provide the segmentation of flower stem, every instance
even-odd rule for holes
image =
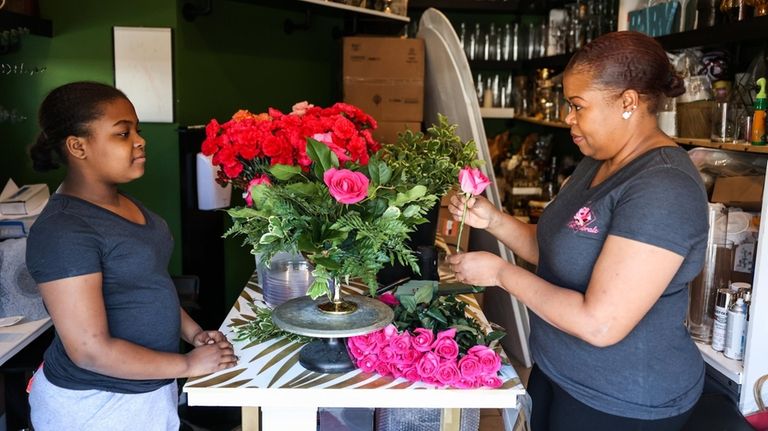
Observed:
[[[460,248],[463,228],[464,226],[467,210],[467,204],[468,200],[465,200],[463,208],[462,216],[459,229],[458,234],[456,249],[456,253],[459,254],[460,252]],[[465,194],[465,197],[469,198],[469,194]]]

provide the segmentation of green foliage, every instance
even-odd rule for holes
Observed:
[[[406,131],[400,135],[397,144],[387,145],[382,149],[383,159],[387,161],[393,172],[393,177],[398,177],[404,182],[423,185],[427,188],[427,193],[441,197],[446,194],[457,181],[459,170],[467,166],[476,167],[482,166],[483,162],[477,159],[477,151],[474,141],[463,142],[456,132],[457,126],[450,124],[445,116],[438,114],[438,123],[429,128],[426,135],[419,132]]]
[[[459,347],[460,355],[466,354],[467,350],[473,346],[480,344],[494,348],[498,341],[506,335],[503,330],[495,330],[486,334],[482,327],[474,318],[467,316],[465,311],[467,304],[461,301],[454,295],[438,295],[435,286],[427,284],[418,288],[411,294],[405,294],[397,295],[401,304],[394,309],[395,316],[393,323],[399,331],[407,330],[412,331],[417,328],[424,328],[431,329],[435,333],[452,328],[457,330],[455,338]]]
[[[315,281],[307,293],[314,298],[330,292],[327,282],[358,277],[368,285],[373,297],[377,288],[376,274],[385,264],[397,262],[418,272],[418,264],[415,254],[406,245],[416,226],[427,221],[424,216],[458,180],[458,171],[465,166],[478,164],[474,142],[463,143],[455,134],[455,126],[449,125],[445,117],[440,116],[439,124],[432,127],[427,135],[405,132],[397,145],[387,146],[372,156],[365,167],[350,162],[340,168],[364,173],[369,180],[367,198],[354,204],[342,204],[331,196],[323,180],[323,173],[331,168],[339,168],[339,159],[326,145],[311,138],[307,138],[307,156],[313,161],[310,169],[303,171],[298,167],[284,165],[266,166],[257,162],[242,161],[249,175],[268,174],[272,183],[253,186],[250,190],[253,206],[249,208],[233,208],[227,211],[234,223],[224,236],[242,235],[244,245],[248,246],[267,263],[280,251],[300,252],[313,264]]]
[[[245,323],[232,326],[235,333],[234,341],[249,341],[259,343],[281,336],[289,339],[292,341],[304,344],[309,342],[311,338],[281,330],[272,320],[272,310],[266,307],[258,307],[251,303],[249,305],[254,313],[254,318]]]

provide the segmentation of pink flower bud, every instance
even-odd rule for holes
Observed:
[[[480,195],[490,183],[489,179],[484,175],[480,169],[476,168],[465,167],[460,170],[459,175],[459,181],[461,190],[465,193],[473,195]]]

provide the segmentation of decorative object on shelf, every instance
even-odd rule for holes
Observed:
[[[224,235],[244,235],[246,244],[267,263],[280,251],[302,253],[314,267],[313,280],[305,297],[289,300],[276,308],[273,319],[281,328],[298,334],[325,338],[302,349],[299,361],[309,369],[325,372],[343,372],[349,368],[344,363],[347,348],[337,339],[376,331],[391,320],[379,301],[361,296],[341,297],[341,283],[357,277],[367,285],[373,297],[378,286],[375,274],[387,263],[398,262],[418,272],[418,259],[407,244],[414,227],[426,221],[424,216],[456,181],[459,168],[466,165],[479,166],[474,142],[463,143],[445,117],[428,130],[428,134],[405,132],[397,144],[381,147],[370,135],[377,122],[355,106],[338,103],[326,109],[303,102],[295,105],[291,114],[285,114],[274,109],[258,115],[239,110],[231,120],[220,125],[215,119],[208,124],[201,152],[212,157],[212,164],[220,166],[219,181],[245,190],[246,206],[229,209],[234,224]],[[325,294],[328,300],[314,302]]]
[[[629,12],[629,30],[641,32],[650,36],[655,37],[670,34],[675,29],[679,28],[679,17],[678,10],[680,6],[679,1],[668,1],[638,10]]]
[[[348,342],[350,352],[360,370],[427,383],[440,387],[447,386],[458,388],[498,387],[501,381],[497,375],[502,362],[500,355],[493,349],[499,347],[498,341],[506,334],[502,331],[486,331],[475,319],[465,313],[466,304],[453,294],[439,295],[437,282],[421,281],[411,281],[399,287],[395,295],[388,293],[381,295],[381,300],[393,307],[395,315],[394,322],[383,329],[369,334],[350,338]]]

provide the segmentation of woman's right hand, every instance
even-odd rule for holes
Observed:
[[[186,354],[187,366],[187,377],[204,375],[228,368],[234,367],[237,363],[238,358],[235,356],[233,347],[228,341],[224,340],[213,344],[208,344],[197,347]]]
[[[465,204],[466,202],[467,212],[464,220],[465,224],[471,227],[481,229],[487,229],[495,224],[500,213],[496,207],[492,204],[484,196],[474,196],[468,197],[461,193],[456,193],[450,198],[449,211],[455,220],[461,222]]]

